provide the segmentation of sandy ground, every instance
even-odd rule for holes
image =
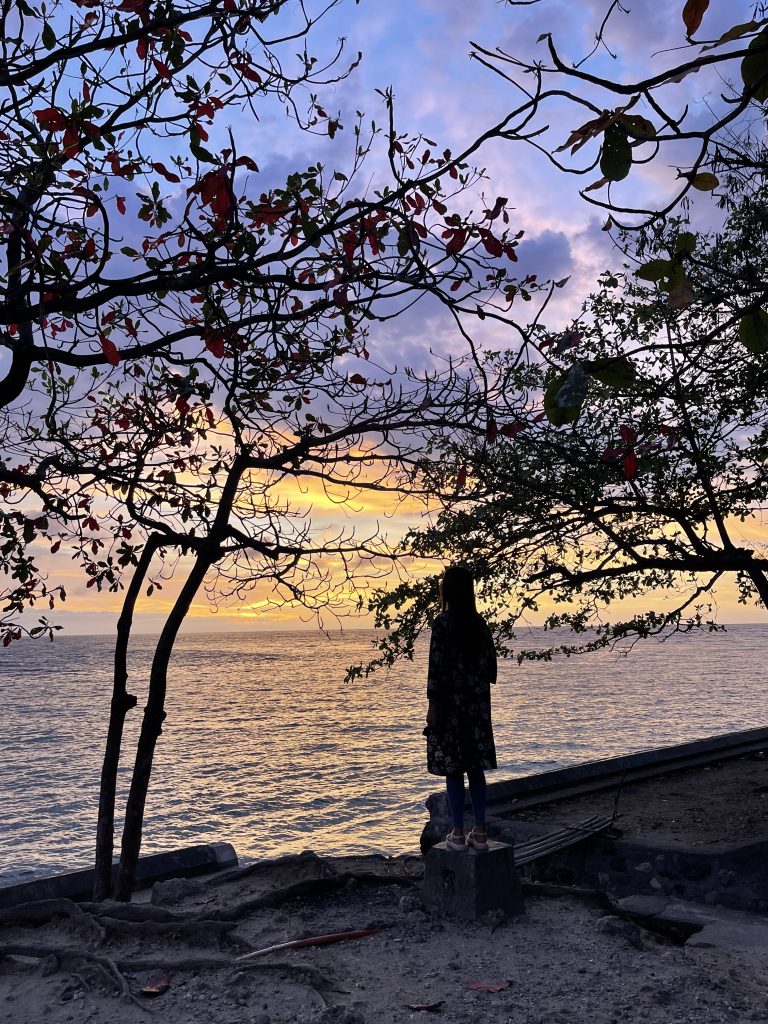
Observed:
[[[768,759],[759,754],[749,756],[704,767],[689,768],[652,779],[624,785],[618,798],[617,832],[622,835],[662,840],[674,839],[694,846],[768,838]],[[616,788],[589,795],[556,802],[503,816],[513,821],[535,822],[553,826],[581,821],[594,814],[612,815],[617,793]]]
[[[421,906],[416,885],[422,864],[418,858],[320,858],[306,855],[263,864],[246,876],[223,884],[194,883],[194,891],[168,910],[215,919],[222,911],[293,883],[347,873],[376,872],[382,884],[367,884],[351,879],[335,892],[308,894],[242,916],[235,930],[217,939],[201,927],[190,936],[136,934],[114,934],[105,920],[106,938],[99,942],[87,920],[58,919],[44,925],[4,924],[0,952],[21,945],[92,952],[118,963],[133,996],[122,998],[105,971],[84,959],[0,957],[0,1020],[20,1024],[72,1022],[79,1024],[132,1024],[156,1017],[165,1024],[376,1024],[437,1019],[450,1024],[462,1022],[532,1024],[616,1024],[627,1022],[713,1024],[768,1020],[768,955],[681,946],[653,935],[583,899],[528,896],[526,914],[507,921],[462,922],[431,917]],[[299,937],[367,927],[381,929],[370,937],[265,956],[254,971],[235,972],[232,962],[244,952]],[[167,974],[169,963],[192,957],[206,958],[219,968],[171,968],[167,992],[152,998],[139,994],[149,981]],[[477,981],[498,989],[471,989]],[[429,1004],[433,1010],[408,1007]]]

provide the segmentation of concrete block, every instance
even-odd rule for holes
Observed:
[[[514,848],[508,844],[490,841],[488,851],[480,853],[470,850],[463,852],[448,851],[444,841],[432,847],[426,855],[422,896],[423,902],[448,916],[474,920],[491,911],[500,911],[509,916],[524,913],[524,905],[519,877],[515,867]]]
[[[136,876],[136,888],[149,887],[156,881],[178,877],[190,877],[226,869],[237,865],[238,859],[233,847],[227,843],[215,843],[188,847],[142,857],[138,861]],[[90,900],[95,876],[93,869],[86,868],[81,870],[34,879],[0,888],[0,909],[12,907],[24,902],[55,898],[68,898],[74,900]],[[117,874],[117,862],[112,870],[113,882]]]

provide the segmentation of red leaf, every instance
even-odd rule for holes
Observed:
[[[619,434],[623,441],[630,445],[635,443],[637,436],[636,432],[630,427],[626,425],[622,425],[619,429]]]
[[[503,255],[504,251],[504,246],[501,241],[495,238],[490,231],[482,230],[481,233],[482,241],[485,248],[492,256],[499,257]]]
[[[349,379],[351,383],[361,385],[367,385],[367,380],[362,375],[358,373],[353,373]]]
[[[179,183],[181,180],[177,174],[168,170],[162,162],[156,162],[151,165],[153,169],[157,173],[162,175],[166,180],[172,183]]]
[[[702,21],[704,15],[709,5],[709,0],[687,0],[683,10],[682,16],[688,36],[693,35],[698,29]]]
[[[499,429],[502,435],[507,438],[513,438],[520,432],[526,429],[528,425],[523,422],[518,422],[504,425]]]
[[[148,52],[148,41],[146,37],[141,37],[137,40],[136,49],[137,55],[141,60],[145,60]]]
[[[259,170],[258,166],[252,158],[248,156],[240,156],[235,162],[235,166],[246,166],[250,171],[258,172]]]
[[[456,486],[457,490],[461,490],[465,487],[467,478],[467,470],[466,466],[462,466],[459,470],[456,481]]]
[[[33,112],[41,127],[52,131],[60,131],[65,129],[68,124],[68,120],[64,113],[53,107]]]
[[[509,981],[505,981],[496,983],[484,982],[480,981],[471,983],[467,986],[471,990],[493,992],[498,992],[510,988],[511,984]]]
[[[495,420],[491,419],[487,424],[486,433],[486,437],[489,444],[494,444],[497,439],[499,431]]]
[[[626,480],[630,480],[634,478],[638,469],[638,462],[636,454],[634,452],[630,452],[624,457],[623,461],[624,475]]]
[[[63,140],[64,152],[67,157],[71,157],[77,154],[80,149],[80,141],[79,130],[75,124],[69,123],[66,128]]]
[[[116,199],[117,208],[120,214],[125,215],[126,211],[126,205],[125,198],[119,195]]]
[[[243,62],[237,62],[232,65],[235,70],[239,71],[242,77],[247,80],[260,84],[262,83],[262,77],[247,64]]]
[[[120,355],[118,349],[112,341],[104,335],[100,335],[99,339],[103,353],[108,362],[113,366],[117,366],[120,361]]]
[[[204,340],[206,348],[216,357],[220,359],[224,358],[225,352],[225,343],[223,331],[210,330],[206,330],[204,334]]]
[[[152,62],[159,76],[163,79],[168,80],[172,78],[172,74],[166,64],[156,58],[152,58]]]
[[[446,246],[446,252],[450,255],[456,255],[463,247],[467,239],[467,231],[464,229],[457,229],[451,232],[451,236]]]
[[[51,547],[50,551],[53,555],[58,551],[61,545],[61,539],[55,541]]]

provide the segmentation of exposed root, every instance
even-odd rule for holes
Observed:
[[[0,946],[0,957],[17,956],[39,959],[56,958],[61,966],[74,965],[82,961],[99,965],[110,977],[114,982],[119,990],[122,997],[133,1002],[146,1012],[151,1012],[145,1004],[134,996],[126,979],[121,972],[117,962],[106,956],[86,950],[56,947],[42,947],[20,943],[14,943]]]
[[[273,890],[234,906],[209,913],[209,919],[220,920],[240,920],[261,909],[276,907],[292,899],[305,896],[323,894],[343,889],[351,880],[364,885],[397,885],[412,887],[417,884],[417,880],[410,876],[396,875],[384,875],[373,872],[347,872],[330,877],[306,879],[281,888]]]
[[[30,923],[39,924],[46,923],[56,916],[64,916],[70,919],[79,932],[85,937],[93,939],[100,945],[106,937],[105,930],[95,917],[74,901],[64,898],[28,902],[13,907],[0,910],[0,923]]]

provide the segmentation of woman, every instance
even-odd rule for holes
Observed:
[[[476,609],[472,576],[463,566],[450,566],[445,571],[440,583],[441,611],[433,624],[430,650],[427,693],[429,704],[427,716],[427,765],[429,773],[445,776],[453,829],[445,841],[449,849],[462,852],[470,846],[480,852],[488,849],[485,821],[486,783],[484,770],[497,768],[491,718],[490,685],[496,681],[497,664],[493,641],[487,625]],[[475,824],[469,836],[465,836],[463,816],[465,772],[467,774]]]

